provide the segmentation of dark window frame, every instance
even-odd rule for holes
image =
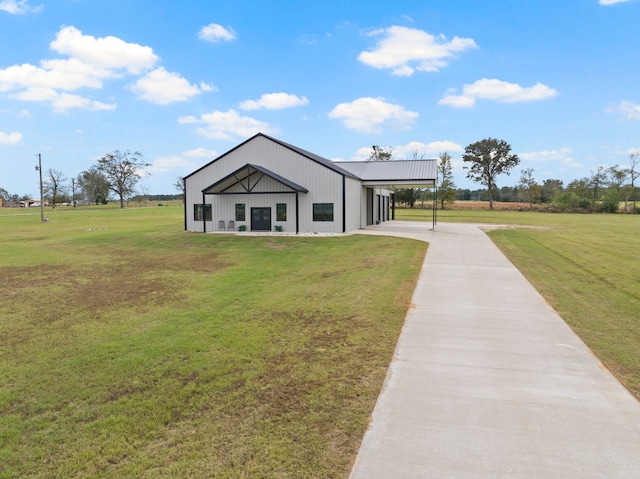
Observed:
[[[330,222],[334,221],[334,203],[313,203],[313,221],[322,222]]]
[[[276,203],[276,221],[287,221],[287,204],[285,203]]]
[[[212,204],[204,204],[204,210],[203,208],[203,204],[197,203],[192,206],[194,206],[193,213],[194,217],[194,221],[212,221]],[[203,217],[203,209],[204,211],[204,220]]]
[[[246,221],[246,207],[245,203],[236,203],[235,206],[235,221]]]

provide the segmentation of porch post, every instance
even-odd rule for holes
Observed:
[[[206,233],[206,225],[205,206],[205,194],[203,190],[202,197],[202,210],[203,228],[203,232]]]
[[[295,214],[296,230],[296,234],[300,233],[299,232],[299,193],[300,192],[296,191],[295,196],[295,200],[296,210]]]

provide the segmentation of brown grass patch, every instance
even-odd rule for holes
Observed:
[[[66,329],[92,321],[100,321],[117,311],[128,310],[142,313],[181,301],[186,297],[182,291],[190,281],[195,280],[199,273],[205,274],[219,271],[231,265],[217,253],[203,254],[174,253],[154,256],[134,254],[128,251],[111,251],[106,256],[96,257],[95,261],[76,264],[47,264],[36,266],[9,266],[0,268],[0,274],[4,279],[0,312],[22,318],[21,322],[8,323],[0,334],[0,339],[4,344],[12,347],[35,340],[44,332],[40,327],[44,324],[55,324],[56,329]],[[185,277],[185,273],[196,273],[189,277]]]

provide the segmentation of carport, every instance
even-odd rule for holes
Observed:
[[[373,218],[374,201],[380,201],[376,195],[374,190],[381,188],[395,191],[399,189],[413,188],[424,189],[433,189],[432,210],[432,225],[434,229],[437,223],[437,160],[433,159],[426,160],[401,160],[379,161],[335,161],[337,165],[361,179],[363,188],[367,188],[367,224],[375,224],[385,220],[385,218]],[[396,203],[395,192],[391,196],[391,219],[395,221],[395,209]],[[380,211],[386,209],[379,207],[375,210]]]

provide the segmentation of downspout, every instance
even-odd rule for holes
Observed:
[[[202,210],[203,228],[203,232],[206,233],[206,225],[205,206],[205,194],[203,190],[202,197]]]
[[[345,233],[346,231],[346,177],[347,176],[343,175],[342,186],[342,200],[343,204],[342,213],[342,232]]]

